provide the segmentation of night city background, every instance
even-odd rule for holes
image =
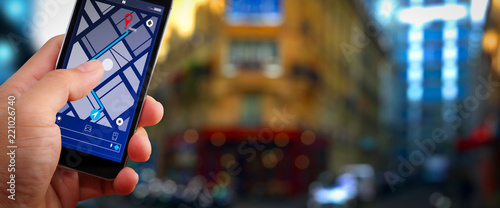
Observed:
[[[161,124],[147,128],[153,147],[151,159],[145,163],[128,162],[139,174],[140,180],[134,192],[126,196],[107,196],[81,202],[77,207],[178,207],[182,208],[229,207],[292,207],[303,208],[340,207],[397,208],[500,207],[500,0],[175,0],[163,45],[148,94],[164,104],[165,114]],[[5,81],[51,37],[66,32],[74,0],[1,0],[0,8],[0,84]]]

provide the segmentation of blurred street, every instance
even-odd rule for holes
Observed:
[[[397,193],[382,197],[368,204],[360,207],[375,208],[392,208],[401,207],[404,203],[404,207],[409,208],[420,208],[447,207],[460,207],[458,203],[452,204],[452,202],[458,202],[459,198],[449,198],[443,199],[439,202],[432,198],[433,194],[436,195],[440,195],[440,192],[436,192],[435,187],[418,187],[413,188],[408,188],[400,193]],[[434,201],[433,205],[430,201]]]

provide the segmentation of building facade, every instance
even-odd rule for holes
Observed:
[[[305,192],[311,182],[315,181],[322,172],[337,175],[345,165],[365,163],[381,170],[391,144],[391,135],[381,117],[383,104],[381,91],[385,88],[379,81],[384,77],[391,80],[392,72],[377,38],[379,34],[367,21],[367,17],[358,2],[331,1],[261,0],[257,1],[228,1],[223,5],[215,5],[212,1],[197,8],[195,32],[189,37],[180,37],[173,33],[168,43],[170,51],[166,60],[158,65],[161,73],[169,73],[152,92],[165,104],[165,119],[152,133],[164,139],[158,168],[161,175],[171,178],[200,175],[213,180],[219,175],[228,175],[232,182],[224,184],[240,192],[262,195],[289,195]]]

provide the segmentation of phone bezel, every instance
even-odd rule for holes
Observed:
[[[59,165],[68,168],[109,180],[113,180],[124,167],[126,163],[128,156],[127,152],[130,139],[136,130],[146,95],[156,63],[163,39],[169,15],[170,15],[173,0],[144,0],[144,1],[163,6],[165,7],[165,11],[162,15],[158,35],[159,39],[155,41],[151,55],[150,61],[147,68],[145,79],[141,87],[141,91],[138,103],[133,118],[125,146],[124,152],[120,163],[106,159],[66,147],[62,147],[59,161]],[[75,29],[80,9],[83,5],[83,0],[77,0],[73,12],[71,19],[59,56],[56,69],[61,69],[65,57],[63,57],[67,52],[69,45],[69,38]],[[70,164],[72,162],[66,159],[75,153],[82,158],[76,165]]]

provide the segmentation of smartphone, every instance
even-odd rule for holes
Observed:
[[[101,61],[104,67],[104,74],[98,85],[85,97],[76,101],[68,102],[58,113],[56,117],[56,124],[60,127],[61,133],[62,147],[59,165],[109,180],[113,180],[125,165],[127,160],[127,150],[130,139],[137,127],[143,104],[161,45],[172,4],[172,0],[77,0],[57,63],[57,69],[66,69],[73,68],[85,62],[96,59]]]

